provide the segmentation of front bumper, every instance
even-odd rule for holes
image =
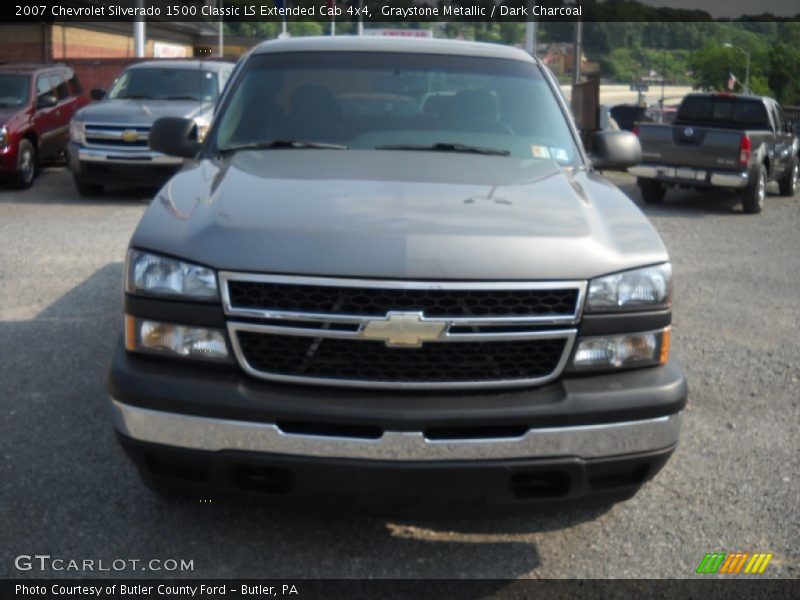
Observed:
[[[637,177],[655,180],[671,184],[741,189],[747,186],[749,181],[749,171],[721,171],[702,169],[697,169],[689,167],[677,167],[672,165],[650,164],[641,164],[628,169],[629,173]]]
[[[94,148],[83,146],[70,142],[67,148],[67,158],[68,166],[75,176],[89,183],[129,183],[162,184],[183,166],[183,159],[157,153],[145,148],[141,149]]]
[[[0,147],[0,176],[3,176],[12,174],[17,171],[18,153],[18,142],[14,141],[5,146]]]
[[[549,499],[575,499],[590,494],[630,496],[663,465],[676,446],[688,389],[678,363],[619,374],[562,379],[549,385],[531,389],[451,393],[395,392],[331,389],[270,383],[250,378],[239,371],[130,355],[118,344],[110,374],[111,409],[116,431],[146,482],[230,491],[293,497],[316,493],[349,496],[355,493],[409,496],[468,502],[538,502]]]

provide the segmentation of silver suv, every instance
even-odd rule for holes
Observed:
[[[108,93],[98,89],[92,90],[92,97],[103,101],[85,107],[76,114],[71,123],[69,144],[67,152],[69,165],[80,193],[84,195],[96,195],[101,193],[105,184],[115,183],[152,184],[160,185],[172,176],[184,163],[182,158],[154,152],[148,148],[148,135],[153,122],[160,117],[173,116],[191,119],[195,125],[194,136],[200,141],[208,130],[216,100],[224,88],[233,68],[231,62],[193,61],[149,61],[136,64],[125,70],[115,82]]]

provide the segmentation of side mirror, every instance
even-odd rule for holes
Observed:
[[[106,91],[100,88],[95,88],[90,91],[90,98],[97,101],[101,100],[105,97],[106,93]]]
[[[47,108],[55,106],[58,104],[58,100],[56,96],[52,94],[48,94],[41,96],[37,99],[37,103],[36,105],[38,109]]]
[[[149,133],[149,147],[153,150],[164,154],[186,158],[195,158],[201,146],[197,139],[197,125],[193,120],[179,117],[162,117],[155,121]]]
[[[630,132],[622,130],[610,130],[596,132],[593,138],[590,158],[593,168],[600,170],[624,170],[641,162],[642,155],[640,142],[637,136]]]

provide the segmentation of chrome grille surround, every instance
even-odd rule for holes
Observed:
[[[151,128],[151,124],[129,124],[92,123],[86,122],[85,127],[86,147],[107,148],[113,150],[127,149],[136,150],[149,150],[148,143],[149,132]],[[126,141],[123,134],[130,131],[136,131],[138,138],[134,141]]]
[[[220,291],[232,349],[241,368],[254,377],[280,382],[346,387],[389,389],[469,389],[526,387],[544,384],[560,376],[572,352],[582,311],[587,285],[585,281],[566,281],[530,282],[518,281],[494,282],[386,280],[256,274],[222,271],[218,274]],[[569,288],[577,291],[574,310],[568,314],[462,317],[435,317],[435,321],[445,321],[444,331],[439,338],[424,343],[512,342],[519,340],[565,340],[564,350],[554,370],[546,376],[526,378],[471,381],[388,381],[310,377],[266,372],[254,368],[248,361],[239,340],[239,331],[273,335],[339,339],[362,340],[361,334],[368,323],[383,319],[396,310],[368,316],[337,313],[324,313],[232,306],[228,285],[232,281],[261,282],[275,284],[387,289],[418,290],[561,290]],[[410,310],[402,314],[416,314],[425,319],[421,312]],[[472,328],[472,332],[463,332],[465,328]],[[403,351],[414,352],[413,347]]]

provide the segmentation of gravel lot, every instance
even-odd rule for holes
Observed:
[[[80,575],[15,571],[13,561],[18,554],[48,554],[69,559],[166,558],[194,560],[194,572],[179,575],[203,577],[690,577],[706,551],[774,552],[765,576],[800,577],[800,383],[800,284],[800,198],[770,196],[762,216],[744,216],[734,198],[725,195],[670,192],[665,206],[645,209],[663,236],[672,256],[676,281],[673,351],[685,363],[691,391],[681,445],[663,472],[632,500],[607,510],[506,517],[403,519],[283,513],[262,506],[196,503],[156,498],[144,487],[114,439],[106,411],[105,374],[112,347],[121,328],[122,263],[127,242],[149,199],[150,191],[112,193],[95,200],[81,200],[64,168],[47,168],[30,191],[17,192],[0,187],[0,390],[0,577]],[[625,191],[639,201],[630,177],[618,177]],[[119,575],[161,576],[157,573],[123,572]]]

